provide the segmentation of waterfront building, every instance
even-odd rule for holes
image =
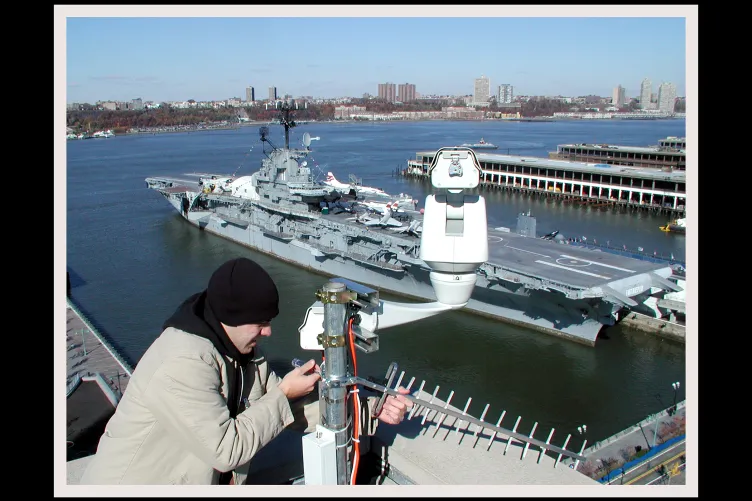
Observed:
[[[676,98],[676,87],[673,83],[665,82],[659,86],[658,93],[658,110],[673,114]]]
[[[471,107],[456,107],[450,106],[448,107],[442,107],[442,111],[445,115],[445,119],[482,119],[486,113],[480,110],[476,110]]]
[[[481,167],[481,185],[490,188],[505,188],[531,193],[542,193],[587,201],[667,211],[683,215],[686,205],[686,173],[682,170],[667,172],[654,168],[626,167],[618,165],[597,164],[533,157],[475,152]],[[436,151],[416,152],[416,160],[408,160],[406,174],[427,176]]]
[[[651,109],[652,87],[651,81],[647,78],[644,78],[641,84],[640,97],[640,105],[643,110]]]
[[[388,102],[396,102],[396,84],[387,82],[388,83],[378,84],[378,95],[379,99],[385,100]]]
[[[572,144],[561,144],[557,146],[557,152],[549,152],[549,157],[553,159],[575,161],[609,165],[616,165],[657,169],[686,170],[686,155],[684,150],[686,143],[684,138],[671,137],[659,141],[659,145],[646,147],[580,143]]]
[[[404,83],[399,85],[399,89],[398,100],[404,103],[415,101],[416,97],[415,84]]]
[[[497,99],[497,104],[508,104],[512,103],[513,97],[513,86],[509,84],[502,84],[498,86]]]
[[[667,138],[659,140],[658,147],[666,149],[679,149],[683,150],[686,149],[686,138],[684,137],[669,136]]]
[[[356,115],[361,115],[366,114],[367,110],[365,106],[354,106],[338,106],[334,108],[334,119],[349,119]]]
[[[475,81],[473,99],[473,103],[488,103],[490,96],[490,78],[486,77],[482,75],[480,78],[476,78]]]
[[[616,86],[613,91],[612,103],[614,107],[619,108],[623,106],[626,102],[625,89],[620,85]],[[614,110],[617,111],[619,110]]]
[[[273,102],[277,100],[277,88],[274,86],[270,86],[269,89],[269,98],[268,98],[270,102]]]
[[[249,85],[246,89],[246,102],[254,102],[255,100],[255,92],[254,87],[250,86]]]

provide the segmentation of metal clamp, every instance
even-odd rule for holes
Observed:
[[[396,362],[392,362],[389,367],[384,378],[386,381],[385,387],[389,388],[391,384],[398,369],[398,366]],[[387,392],[383,392],[371,414],[373,417],[377,417],[381,411],[385,400],[387,396]]]
[[[317,336],[317,340],[320,345],[324,348],[330,348],[345,347],[345,336],[343,335],[328,336],[322,333]]]

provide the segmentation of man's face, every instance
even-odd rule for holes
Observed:
[[[238,326],[230,326],[222,324],[229,337],[238,350],[243,354],[249,354],[257,342],[259,336],[269,337],[272,334],[271,323],[269,322],[254,324],[246,324]]]

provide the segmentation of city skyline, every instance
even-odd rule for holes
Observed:
[[[56,6],[56,33],[65,40],[64,83],[66,102],[129,101],[139,97],[147,101],[220,100],[245,96],[245,88],[266,89],[276,86],[278,95],[308,95],[319,98],[354,97],[377,94],[380,82],[410,82],[420,95],[473,95],[475,79],[483,74],[493,82],[507,83],[514,88],[514,95],[610,96],[615,86],[623,86],[628,97],[640,97],[640,83],[647,78],[656,86],[669,81],[676,87],[676,96],[686,96],[687,35],[696,37],[696,7],[672,6],[662,13],[660,8],[651,7],[651,14],[677,17],[600,17],[622,13],[623,9],[607,6],[587,6],[586,12],[599,17],[408,17],[374,18],[364,7],[336,7],[343,17],[302,17],[334,15],[331,6],[316,6],[315,14],[308,8],[300,7],[300,17],[200,17],[210,11],[200,6],[185,7],[199,17],[134,17],[184,15],[174,8],[161,6],[138,6],[84,7]],[[493,15],[534,15],[534,9],[484,6]],[[228,9],[211,7],[213,15],[251,15],[242,5]],[[273,6],[253,6],[252,15],[273,15]],[[425,9],[409,6],[420,11],[447,15],[452,10],[441,6]],[[465,37],[446,36],[449,32],[473,34]],[[566,12],[582,10],[569,6]]]

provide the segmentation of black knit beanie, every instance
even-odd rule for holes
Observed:
[[[279,314],[278,306],[279,298],[277,289],[270,275],[260,266],[252,260],[245,258],[236,258],[221,265],[211,276],[207,289],[207,300],[218,320],[226,325],[234,326],[267,322]]]

